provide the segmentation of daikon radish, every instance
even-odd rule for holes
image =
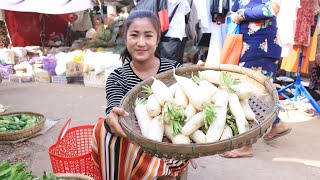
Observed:
[[[190,135],[198,129],[204,125],[204,114],[201,112],[200,112],[196,114],[188,121],[186,123],[182,128],[181,133],[184,135],[188,136]]]
[[[145,92],[148,96],[149,95],[148,99],[147,100],[146,106],[148,114],[152,117],[158,116],[161,112],[161,107],[152,91],[151,87],[147,85],[146,86],[142,86],[143,91],[141,92]]]
[[[197,109],[200,110],[202,110],[202,104],[208,100],[205,95],[202,91],[200,87],[192,80],[188,78],[180,76],[174,74],[174,76],[178,83],[180,87],[188,98],[190,103]]]
[[[182,134],[178,134],[174,136],[172,133],[172,131],[169,125],[164,125],[164,132],[165,136],[171,140],[173,144],[190,144],[190,139],[189,137]]]
[[[156,98],[154,94],[151,94],[148,98],[146,105],[147,110],[148,114],[152,117],[158,116],[161,112],[161,107]]]
[[[197,130],[191,134],[190,137],[194,142],[199,143],[205,143],[206,137],[206,136],[201,130]]]
[[[214,85],[212,83],[197,76],[192,76],[192,80],[197,84],[199,85],[199,86],[205,94],[207,96],[206,99],[211,99],[216,91],[220,90]]]
[[[181,106],[181,107],[185,108],[187,107],[189,103],[188,104],[188,99],[186,95],[184,93],[180,87],[179,85],[176,90],[176,92],[174,98],[174,102],[177,106]]]
[[[240,100],[245,99],[249,99],[252,95],[252,91],[249,86],[246,86],[242,84],[239,84],[235,85],[231,85],[230,87],[233,91],[234,89],[234,91]]]
[[[151,121],[151,122],[149,126],[149,132],[147,138],[148,138],[155,141],[162,142],[163,137],[164,133],[164,123],[161,122],[161,117],[159,116],[154,117]]]
[[[160,105],[163,106],[167,102],[173,102],[174,100],[171,92],[167,86],[161,81],[157,80],[156,78],[152,77],[154,80],[154,81],[151,86],[152,91]]]
[[[219,92],[219,89],[214,85],[210,82],[206,80],[201,80],[203,81],[200,81],[199,85],[201,89],[202,89],[205,94],[206,92],[207,98],[208,96],[211,100],[213,96],[218,90]]]
[[[255,115],[255,114],[251,108],[249,104],[249,100],[247,99],[244,99],[240,100],[241,107],[242,107],[245,114],[245,118],[248,120],[254,120],[258,125],[259,123],[256,118]]]
[[[149,130],[149,126],[151,122],[152,118],[148,113],[146,107],[146,99],[142,98],[137,98],[134,103],[135,108],[134,109],[135,115],[137,119],[139,127],[140,127],[141,133],[144,137],[147,137],[148,135]]]
[[[230,93],[229,96],[229,107],[231,112],[234,116],[236,121],[236,124],[238,128],[239,134],[246,132],[248,129],[248,123],[246,119],[245,120],[245,115],[240,103],[238,96],[234,93]]]
[[[172,84],[170,87],[169,85],[169,89],[173,97],[175,96],[176,90],[178,86],[178,85],[179,84],[176,83]]]
[[[229,138],[233,137],[233,132],[230,126],[226,124],[222,134],[220,140],[231,139]]]
[[[219,90],[216,95],[220,98],[217,98],[215,104],[215,109],[216,115],[215,119],[210,126],[207,132],[206,137],[206,141],[207,143],[214,142],[219,140],[223,132],[224,128],[226,124],[226,120],[228,103],[228,92],[225,90]]]
[[[229,91],[230,92],[237,94],[238,98],[241,99],[247,99],[251,97],[252,92],[249,86],[245,86],[243,83],[242,85],[240,79],[233,76],[232,75],[225,72],[223,72],[220,77],[220,87],[221,89],[225,89]]]
[[[199,71],[199,77],[212,83],[218,85],[220,85],[220,79],[221,71],[207,70],[203,70],[205,71]]]
[[[185,110],[185,113],[186,117],[185,122],[190,120],[196,113],[197,111],[195,107],[190,103],[189,103]]]

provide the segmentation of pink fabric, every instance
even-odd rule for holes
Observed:
[[[91,8],[93,7],[92,1],[90,0],[23,0],[1,0],[0,9],[15,11],[24,12],[35,12],[49,14],[63,14],[75,12]]]
[[[296,30],[294,39],[296,45],[309,45],[310,31],[311,24],[312,26],[314,22],[315,4],[316,0],[300,0],[301,9],[300,7],[298,10],[297,14],[297,18],[296,25],[297,23]]]

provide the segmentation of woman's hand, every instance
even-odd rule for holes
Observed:
[[[114,107],[111,112],[107,115],[106,120],[106,122],[110,128],[111,132],[117,135],[125,138],[127,137],[122,128],[120,125],[118,120],[119,116],[127,116],[130,114],[123,109],[118,107]]]
[[[233,23],[238,24],[240,24],[243,20],[237,13],[233,13],[231,16]]]

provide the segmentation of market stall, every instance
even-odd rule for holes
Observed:
[[[6,48],[0,49],[0,71],[4,79],[7,79],[13,82],[36,82],[71,83],[78,82],[83,83],[87,86],[98,87],[104,88],[107,76],[116,68],[120,66],[119,55],[124,46],[124,42],[122,36],[122,26],[124,21],[128,15],[128,11],[132,8],[133,1],[124,1],[96,3],[89,1],[84,2],[81,6],[74,6],[74,1],[68,2],[67,0],[64,5],[49,1],[39,9],[30,8],[36,5],[41,6],[32,2],[23,1],[14,6],[10,3],[6,3],[0,6],[0,9],[4,9],[4,21],[8,30],[8,35],[11,39],[10,46]],[[22,24],[24,28],[20,28]]]

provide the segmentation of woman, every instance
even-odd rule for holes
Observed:
[[[164,71],[182,66],[177,62],[161,58],[157,55],[156,50],[160,37],[160,25],[157,16],[150,11],[144,10],[138,10],[131,13],[127,19],[125,25],[125,31],[124,35],[126,43],[126,47],[121,56],[122,61],[125,63],[122,67],[115,70],[108,78],[106,88],[107,107],[106,112],[107,115],[105,120],[99,120],[94,129],[93,144],[93,157],[101,172],[103,179],[153,179],[157,177],[162,177],[158,179],[172,179],[187,167],[189,161],[181,160],[168,160],[160,159],[144,152],[140,147],[129,142],[118,121],[118,116],[127,116],[128,112],[118,107],[123,96],[132,88],[140,82]]]
[[[267,76],[274,78],[277,70],[277,64],[281,54],[281,48],[278,42],[277,35],[277,25],[276,16],[279,11],[279,3],[275,0],[234,0],[232,10],[237,13],[234,13],[232,18],[233,22],[240,25],[240,33],[243,34],[243,47],[240,60],[240,65],[249,68],[259,70]],[[264,141],[270,141],[281,136],[288,134],[291,130],[286,123],[282,121],[277,117],[270,131],[264,137]],[[253,152],[252,145],[248,146],[245,146],[241,148],[226,152],[220,156],[230,158],[247,157],[253,157]]]

